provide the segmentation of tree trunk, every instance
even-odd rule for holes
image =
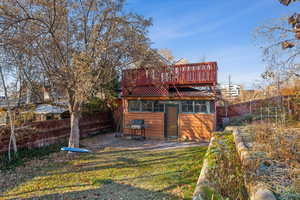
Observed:
[[[70,124],[71,128],[69,140],[69,147],[77,148],[79,147],[80,131],[79,127],[80,113],[77,109],[76,111],[71,112],[71,119]]]
[[[3,87],[5,96],[7,109],[9,117],[10,124],[10,128],[11,132],[10,137],[8,149],[8,154],[9,162],[11,159],[11,145],[13,145],[13,149],[16,156],[17,154],[17,149],[16,138],[14,130],[14,120],[12,116],[12,113],[10,107],[10,103],[9,99],[6,85],[3,73],[2,67],[0,65],[0,75],[2,82]]]
[[[11,111],[12,110],[8,109],[10,122],[10,128],[11,132],[10,137],[8,149],[8,157],[10,161],[11,159],[11,152],[10,154],[11,149],[11,145],[13,145],[13,148],[15,156],[17,155],[17,148],[16,139],[15,132],[14,128],[15,129],[13,121],[14,121],[12,115]]]

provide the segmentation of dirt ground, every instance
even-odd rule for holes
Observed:
[[[92,150],[97,150],[109,147],[114,148],[121,148],[133,150],[140,150],[144,149],[149,150],[159,150],[177,148],[191,147],[200,146],[208,146],[208,142],[180,142],[176,140],[172,139],[168,140],[154,140],[150,139],[142,140],[129,139],[125,137],[115,137],[115,133],[107,133],[105,134],[101,134],[88,138],[84,139],[81,143],[84,147],[89,149]]]

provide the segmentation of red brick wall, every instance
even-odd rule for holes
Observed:
[[[70,133],[70,119],[66,119],[62,120],[54,120],[34,122],[25,124],[27,128],[24,130],[16,130],[16,135],[18,148],[26,147],[29,148],[39,147],[60,142],[68,138]],[[112,128],[113,124],[112,119],[109,113],[102,113],[95,116],[87,116],[83,117],[80,121],[80,137],[86,137],[88,134],[105,129]],[[9,140],[9,130],[7,127],[5,132],[3,126],[0,132],[0,152],[7,151]]]
[[[269,104],[272,108],[272,105],[275,106],[279,103],[282,102],[284,106],[288,109],[290,109],[293,115],[297,115],[298,120],[300,120],[299,108],[291,101],[292,96],[278,96],[280,97],[275,97],[257,100],[251,101],[251,109],[252,113],[258,112],[259,114],[261,107],[267,107]],[[227,106],[227,117],[226,115],[226,110],[224,106],[220,107],[217,107],[217,122],[218,124],[222,124],[222,118],[226,117],[233,118],[231,117],[236,117],[245,115],[250,113],[250,102],[245,102],[241,103],[235,104]]]

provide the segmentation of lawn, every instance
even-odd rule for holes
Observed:
[[[47,156],[26,162],[25,166],[20,166],[13,170],[1,172],[0,189],[0,199],[108,199],[114,200],[125,199],[131,200],[156,199],[191,199],[202,165],[203,158],[207,147],[190,147],[159,150],[136,150],[107,147],[103,150],[99,150],[94,154],[67,155],[66,153],[62,152],[53,153]]]

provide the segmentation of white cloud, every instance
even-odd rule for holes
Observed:
[[[260,7],[266,4],[270,0],[261,0],[254,3],[249,4],[252,6],[246,7],[236,12],[228,10],[228,13],[223,11],[234,5],[223,4],[223,7],[216,8],[215,10],[208,9],[206,13],[204,8],[203,12],[195,13],[190,13],[186,12],[184,15],[180,14],[171,16],[166,19],[164,14],[164,19],[160,19],[154,22],[154,26],[150,29],[150,38],[155,42],[161,42],[181,38],[203,33],[210,33],[220,29],[222,27],[229,23],[242,17],[253,12]],[[219,12],[223,14],[223,15],[218,14],[218,10],[224,12]]]

